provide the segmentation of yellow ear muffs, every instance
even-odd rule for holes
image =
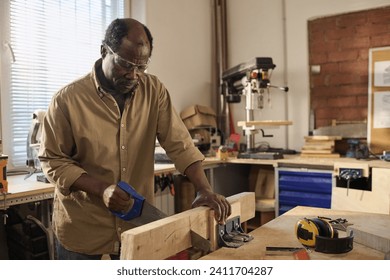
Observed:
[[[315,218],[311,220],[318,226],[319,230],[319,236],[332,238],[335,236],[335,232],[331,224],[327,221],[323,219],[319,218]]]
[[[327,221],[320,219],[314,218],[316,219],[309,219],[305,218],[300,220],[296,223],[295,230],[296,235],[298,239],[303,245],[311,247],[315,247],[316,241],[316,236],[323,236],[333,238],[334,234],[333,228]]]
[[[295,230],[296,235],[298,239],[303,245],[311,247],[315,246],[315,237],[320,234],[319,233],[318,227],[309,219],[303,218],[305,219],[300,220],[296,223]]]
[[[315,247],[315,251],[325,253],[333,253],[331,254],[345,253],[351,251],[353,248],[353,235],[351,232],[350,236],[339,238],[337,230],[333,228],[332,224],[326,220],[321,218],[317,218],[311,219],[305,218],[298,221],[295,226],[295,232],[298,239],[304,246]]]

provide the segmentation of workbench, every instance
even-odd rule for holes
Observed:
[[[225,160],[221,160],[215,157],[207,158],[203,161],[203,165],[212,186],[216,185],[217,181],[214,177],[214,169],[220,166],[248,165],[255,166],[265,166],[274,168],[276,172],[279,168],[296,168],[300,170],[310,169],[321,170],[325,170],[329,172],[333,172],[335,164],[364,164],[371,168],[379,169],[386,171],[379,175],[376,183],[390,185],[386,182],[386,178],[390,170],[390,162],[378,160],[372,160],[368,161],[349,158],[303,158],[298,155],[285,155],[284,159],[240,159],[232,157]],[[54,188],[53,184],[38,182],[34,173],[30,178],[24,179],[25,175],[8,176],[8,194],[0,194],[0,210],[6,210],[9,206],[32,202],[36,202],[40,201],[45,202],[53,198]],[[365,206],[359,206],[359,201],[355,202],[360,197],[360,193],[355,190],[351,190],[350,196],[346,198],[342,189],[336,188],[335,195],[336,200],[332,201],[332,207],[341,208],[345,204],[346,210],[359,210],[364,211]],[[155,175],[172,174],[179,174],[173,164],[155,164]],[[229,195],[248,190],[229,190]],[[164,199],[156,199],[156,206],[167,204],[164,202],[158,202]],[[276,210],[275,215],[278,216],[278,197],[275,197],[276,201]],[[224,185],[217,190],[218,192],[222,188],[229,187]],[[277,183],[276,181],[275,190],[277,196]],[[384,195],[378,194],[385,198],[386,189]],[[170,210],[168,214],[172,214],[172,208]],[[342,195],[338,194],[342,190]],[[376,197],[370,199],[374,201]],[[374,205],[370,207],[375,207],[378,205]],[[236,174],[228,174],[232,176]],[[386,202],[383,206],[386,207]]]
[[[204,168],[212,185],[215,180],[213,173],[215,168],[223,166],[247,165],[250,166],[267,166],[275,169],[282,168],[315,169],[326,170],[330,172],[334,169],[335,163],[351,164],[360,163],[367,164],[368,168],[378,169],[378,175],[376,180],[372,183],[376,185],[381,185],[387,188],[390,186],[388,182],[390,167],[390,162],[386,162],[378,160],[365,161],[348,158],[302,158],[298,155],[285,155],[285,158],[272,160],[264,159],[245,159],[229,158],[225,160],[221,160],[217,158],[207,158],[203,163]],[[11,206],[33,202],[37,202],[42,208],[40,219],[45,226],[50,226],[50,206],[54,193],[54,185],[36,181],[36,174],[25,180],[25,175],[18,175],[16,176],[8,176],[8,194],[0,194],[0,210],[5,210]],[[285,246],[294,244],[298,244],[293,235],[279,235],[279,237],[267,236],[270,230],[274,228],[278,229],[278,224],[280,220],[284,221],[291,226],[293,222],[287,218],[292,215],[299,215],[299,213],[292,212],[288,212],[262,227],[252,232],[256,236],[260,237],[255,239],[253,244],[260,242],[258,246],[265,246],[265,241],[280,240],[286,240]],[[332,202],[332,209],[335,205],[340,211],[334,214],[340,213],[341,217],[348,211],[341,211],[340,206],[345,208],[341,210],[351,210],[356,208],[360,202],[362,197],[358,191],[354,190],[350,190],[349,196],[345,196],[345,189],[341,189],[342,196],[338,195],[335,197],[340,197],[339,203]],[[365,259],[363,258],[383,259],[383,254],[369,250],[363,254],[356,254],[359,250],[359,244],[353,252],[349,253],[345,256],[341,255],[336,256],[340,258]],[[155,164],[155,175],[170,174],[178,174],[173,164]],[[249,258],[255,258],[259,259],[269,257],[264,255],[264,251],[249,248],[247,253]],[[219,251],[211,254],[206,258],[223,258],[219,255],[226,249],[224,248]],[[330,257],[314,252],[310,255],[312,259]],[[236,251],[229,251],[229,255],[233,258],[238,257],[238,253],[244,249],[239,249]],[[373,197],[369,199],[374,202],[372,208],[377,208],[375,202],[378,199]],[[380,194],[382,200],[388,200],[388,196]],[[364,211],[366,206],[362,206],[360,211]],[[237,174],[228,174],[231,176],[237,176]],[[279,216],[276,210],[275,217]],[[267,246],[276,246],[269,243]],[[295,211],[302,209],[298,207]],[[320,214],[312,213],[315,216]],[[155,206],[159,207],[158,202]],[[290,231],[286,229],[285,232]]]
[[[7,179],[9,188],[8,189],[8,193],[4,193],[0,195],[0,210],[4,210],[11,206],[16,205],[33,202],[46,200],[53,198],[54,194],[54,186],[51,184],[37,181],[36,174],[34,174],[25,180],[25,175],[20,175],[8,176]]]
[[[226,160],[221,160],[215,157],[206,158],[202,165],[206,171],[225,164],[236,164],[259,165],[278,167],[307,168],[325,169],[332,170],[335,162],[341,162],[346,164],[359,162],[367,163],[369,167],[387,168],[390,169],[390,162],[386,162],[378,160],[366,161],[360,161],[350,158],[339,158],[335,159],[331,158],[322,158],[318,159],[310,158],[302,158],[298,155],[285,155],[285,159],[276,159],[272,160],[264,159],[245,159],[229,158]],[[8,186],[8,194],[0,194],[0,209],[6,209],[10,206],[20,204],[44,200],[53,198],[54,186],[50,184],[36,181],[36,175],[33,175],[27,179],[24,179],[25,175],[7,176]],[[155,164],[155,175],[171,173],[178,173],[173,164]],[[210,175],[212,180],[212,172]]]
[[[16,205],[27,203],[52,199],[54,195],[54,186],[51,184],[37,181],[36,175],[38,174],[34,174],[26,179],[25,180],[26,175],[12,175],[7,177],[8,185],[8,193],[4,193],[0,194],[0,210],[4,210],[11,206]],[[155,164],[155,175],[158,175],[172,173],[177,173],[174,164]],[[205,170],[211,169],[217,166],[221,162],[216,158],[210,158],[205,160],[203,164]]]
[[[280,252],[279,254],[266,255],[266,247],[303,247],[297,238],[294,231],[296,222],[304,218],[329,217],[333,219],[342,218],[347,219],[352,225],[369,227],[371,223],[379,219],[390,219],[390,216],[381,214],[373,214],[349,211],[340,211],[328,209],[298,206],[260,227],[250,232],[254,239],[238,248],[229,248],[223,247],[203,257],[204,260],[255,260],[266,259],[273,260],[278,259],[283,260],[294,259],[293,253]],[[328,254],[317,252],[313,249],[308,250],[309,257],[313,260],[383,260],[385,253],[360,244],[355,241],[353,245],[353,249],[349,252],[340,254]]]

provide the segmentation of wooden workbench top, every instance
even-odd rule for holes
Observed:
[[[390,219],[390,215],[375,214],[356,212],[344,211],[340,211],[328,209],[298,206],[264,225],[249,233],[255,238],[253,240],[238,248],[229,248],[223,247],[203,257],[202,259],[215,260],[235,260],[282,259],[294,259],[292,254],[266,255],[266,246],[297,247],[302,247],[301,243],[297,239],[294,231],[296,222],[303,218],[314,218],[318,216],[328,217],[333,219],[344,218],[354,225],[364,227],[370,227],[370,224],[377,219]],[[308,252],[310,259],[325,260],[369,260],[384,259],[384,253],[354,242],[352,251],[340,254],[327,254],[314,251],[314,249]],[[340,236],[343,236],[341,231]]]
[[[37,181],[35,173],[27,179],[25,179],[26,175],[19,175],[7,176],[8,185],[8,189],[7,198],[13,198],[22,194],[27,194],[32,195],[44,193],[52,193],[54,190],[54,186],[51,184]]]
[[[362,159],[360,160],[353,158],[339,157],[341,158],[312,158],[302,157],[299,155],[285,155],[285,158],[277,160],[277,165],[280,167],[289,167],[315,166],[333,167],[335,163],[339,163],[346,164],[353,163],[366,164],[370,167],[390,168],[390,162],[382,161],[384,160],[374,159],[366,160]]]
[[[335,163],[342,164],[350,164],[348,163],[357,164],[366,164],[370,167],[390,168],[390,163],[382,160],[376,159],[364,160],[360,160],[353,158],[347,158],[343,157],[337,158],[328,157],[314,158],[302,157],[298,154],[292,155],[288,154],[282,159],[242,159],[234,157],[230,157],[226,160],[221,162],[241,164],[269,165],[276,167],[308,168],[321,169],[333,169]]]
[[[163,163],[161,164],[154,164],[154,171],[155,175],[172,172],[177,172],[177,171],[174,164],[172,163]],[[221,164],[221,160],[215,157],[206,157],[204,161],[202,162],[203,166],[205,169],[210,168],[217,164]]]

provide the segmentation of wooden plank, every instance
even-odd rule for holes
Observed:
[[[302,150],[301,153],[304,154],[330,154],[333,152],[330,150]]]
[[[121,259],[165,259],[188,248],[192,247],[190,234],[191,230],[195,232],[204,238],[215,241],[215,233],[216,223],[209,220],[215,221],[210,216],[211,209],[207,207],[198,207],[174,215],[124,232],[121,237],[122,241],[121,254]],[[252,192],[245,192],[226,198],[232,205],[232,217],[240,215],[242,223],[254,217],[255,213],[255,194]]]
[[[323,141],[336,140],[340,140],[343,138],[340,136],[327,136],[321,135],[317,135],[315,136],[304,136],[304,139],[307,141],[320,141],[325,140]]]
[[[379,214],[377,219],[368,221],[366,224],[358,225],[353,225],[348,227],[347,230],[348,233],[353,232],[354,238],[354,242],[362,244],[366,246],[385,253],[390,252],[390,216],[386,215],[380,217]]]
[[[310,153],[306,154],[302,153],[301,154],[300,156],[304,158],[340,158],[340,154],[336,153],[326,154],[308,154]]]
[[[292,121],[282,120],[265,120],[261,121],[238,121],[237,126],[242,127],[247,126],[245,127],[252,126],[275,126],[288,125],[292,125]]]
[[[311,145],[305,144],[302,148],[302,150],[334,150],[334,145]]]

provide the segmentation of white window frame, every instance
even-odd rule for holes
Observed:
[[[0,3],[0,69],[0,138],[3,142],[0,146],[0,153],[4,154],[8,156],[8,164],[7,166],[8,170],[26,170],[27,168],[25,164],[20,164],[20,159],[18,164],[14,164],[12,156],[14,147],[11,137],[13,130],[18,128],[12,125],[10,120],[12,112],[11,107],[10,81],[11,81],[10,72],[10,68],[14,58],[9,34],[10,26],[10,2],[13,0],[1,0]],[[121,0],[124,2],[123,13],[124,11],[123,17],[128,17],[130,14],[130,0]],[[26,142],[27,147],[27,137],[29,128],[25,128]],[[88,63],[88,69],[92,69],[93,62]],[[99,38],[100,43],[104,35],[104,30],[102,30],[101,38]],[[96,46],[97,52],[97,56],[99,53],[100,45]],[[32,122],[32,111],[31,114],[31,118],[27,121]],[[87,0],[76,0],[79,1],[89,1]],[[77,52],[77,48],[75,48],[74,52]],[[111,0],[102,0],[106,2]],[[111,20],[108,20],[107,26]],[[27,158],[27,149],[26,151],[26,160]],[[47,108],[39,108],[43,110]],[[92,1],[99,1],[97,0],[89,0]],[[16,56],[15,59],[19,59]]]

